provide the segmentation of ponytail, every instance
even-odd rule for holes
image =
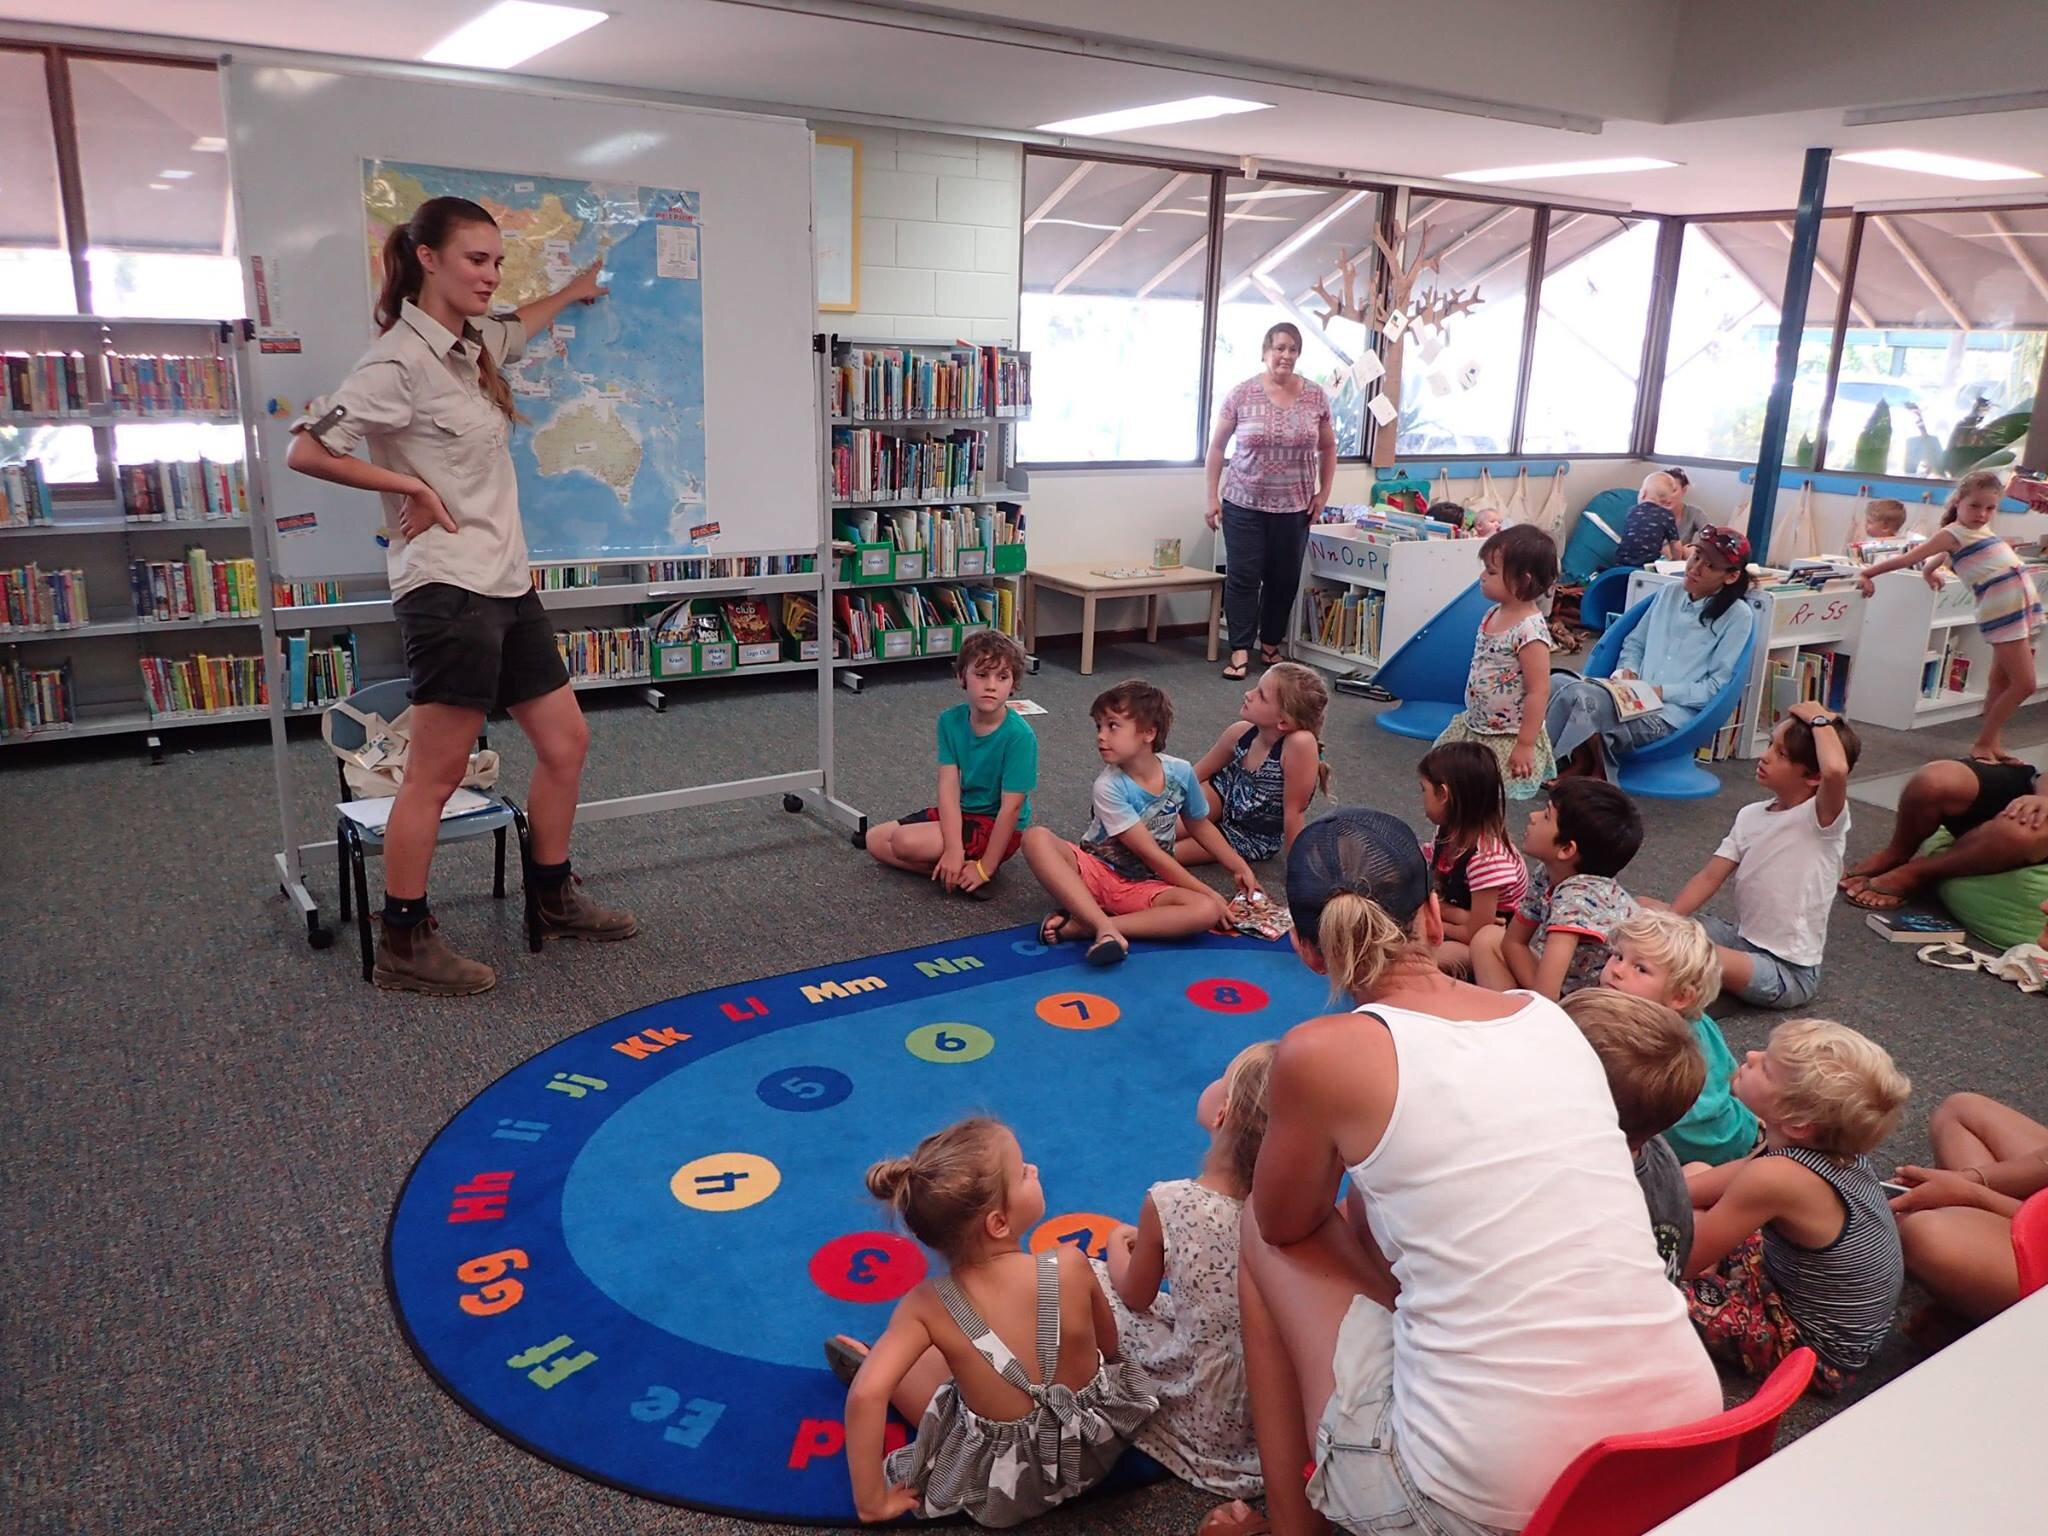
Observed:
[[[1316,944],[1323,958],[1334,998],[1361,1000],[1368,998],[1408,952],[1414,940],[1379,904],[1352,891],[1338,891],[1321,909]]]
[[[1322,755],[1322,735],[1329,694],[1319,674],[1303,664],[1283,661],[1270,666],[1266,675],[1273,678],[1275,699],[1282,715],[1293,722],[1295,728],[1311,735],[1317,742],[1317,790],[1328,796],[1331,792],[1331,770]]]
[[[381,255],[382,280],[373,315],[381,335],[398,322],[405,303],[418,301],[426,276],[418,254],[420,249],[440,250],[460,226],[481,223],[497,228],[495,219],[485,208],[467,199],[443,195],[423,202],[408,222],[394,227],[386,238]],[[509,421],[521,421],[509,385],[487,347],[479,350],[479,382],[489,400]]]

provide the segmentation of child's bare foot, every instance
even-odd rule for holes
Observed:
[[[836,1335],[825,1341],[824,1350],[829,1367],[838,1379],[850,1386],[868,1355],[868,1345],[846,1335]]]
[[[1271,1529],[1267,1519],[1245,1501],[1240,1499],[1216,1507],[1199,1523],[1197,1536],[1262,1536]]]

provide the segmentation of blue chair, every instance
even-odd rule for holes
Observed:
[[[1759,634],[1768,631],[1769,614],[1751,603],[1756,619],[1729,683],[1680,729],[1618,759],[1618,783],[1628,793],[1653,798],[1694,799],[1717,795],[1722,782],[1693,759],[1696,749],[1706,744],[1737,710],[1749,677]],[[1654,598],[1654,592],[1629,608],[1610,624],[1588,659],[1584,673],[1585,677],[1608,677],[1616,667],[1625,638],[1643,620]]]
[[[1402,702],[1376,716],[1376,724],[1390,733],[1433,742],[1464,704],[1466,686],[1479,627],[1491,605],[1475,581],[1414,633],[1378,666],[1371,680]]]
[[[1625,607],[1628,584],[1638,567],[1616,566],[1603,571],[1588,584],[1580,600],[1579,619],[1581,626],[1597,635],[1602,634]]]
[[[494,896],[502,900],[505,892],[506,828],[513,828],[518,835],[525,910],[524,923],[530,952],[541,949],[533,884],[527,873],[530,866],[529,832],[525,815],[507,796],[490,794],[491,807],[446,819],[438,823],[437,843],[468,841],[489,833],[495,836]],[[383,853],[384,833],[366,828],[344,814],[336,818],[340,919],[345,924],[354,916],[358,926],[364,981],[373,979],[374,959],[366,869],[367,856]],[[360,714],[394,720],[411,700],[411,680],[403,678],[364,686],[343,701]],[[361,722],[331,707],[327,713],[327,737],[336,747],[353,750],[365,744],[366,734]],[[338,756],[335,760],[342,802],[355,798]]]

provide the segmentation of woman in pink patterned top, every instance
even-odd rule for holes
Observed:
[[[1227,553],[1225,603],[1232,653],[1224,677],[1245,678],[1255,637],[1267,666],[1279,661],[1299,583],[1308,527],[1327,501],[1336,467],[1336,443],[1328,400],[1322,388],[1296,373],[1303,340],[1296,326],[1283,322],[1268,329],[1261,348],[1266,371],[1233,387],[1221,403],[1206,459],[1209,528],[1223,527]],[[1237,448],[1225,467],[1224,450],[1235,438]]]

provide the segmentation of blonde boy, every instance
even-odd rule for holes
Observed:
[[[1706,1065],[1688,1024],[1677,1011],[1658,1002],[1605,987],[1581,989],[1561,1003],[1600,1058],[1650,1218],[1651,1231],[1669,1279],[1679,1280],[1692,1246],[1695,1220],[1680,1162],[1662,1135],[1698,1097],[1706,1076]]]
[[[1758,1143],[1757,1117],[1733,1095],[1731,1085],[1737,1064],[1716,1022],[1704,1012],[1719,994],[1721,973],[1718,951],[1699,922],[1667,910],[1642,908],[1610,934],[1611,956],[1601,975],[1601,986],[1664,1004],[1688,1020],[1705,1065],[1705,1083],[1694,1101],[1663,1136],[1681,1162],[1716,1165],[1746,1156]]]
[[[1902,533],[1906,520],[1906,509],[1903,501],[1886,498],[1869,501],[1865,508],[1866,538],[1896,538]]]
[[[1869,1154],[1894,1129],[1911,1087],[1884,1049],[1847,1026],[1827,1020],[1797,1019],[1779,1025],[1765,1050],[1749,1052],[1734,1077],[1734,1092],[1756,1113],[1765,1133],[1764,1151],[1742,1162],[1688,1171],[1687,1182],[1696,1211],[1694,1243],[1684,1285],[1693,1319],[1711,1355],[1760,1377],[1803,1344],[1820,1356],[1815,1389],[1835,1392],[1869,1361],[1890,1330],[1905,1278],[1899,1231]]]

